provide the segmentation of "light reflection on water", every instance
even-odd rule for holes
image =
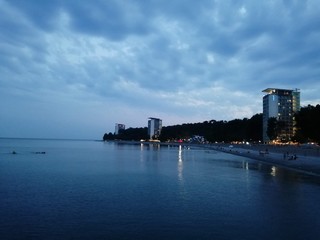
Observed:
[[[320,223],[320,210],[318,206],[320,199],[320,181],[318,177],[311,176],[241,157],[213,151],[196,148],[189,149],[182,146],[162,146],[155,144],[138,144],[134,145],[94,142],[61,142],[57,141],[17,142],[11,141],[10,149],[13,145],[19,154],[15,155],[9,154],[8,143],[1,142],[0,147],[0,239],[166,239],[313,239],[320,234],[318,227]],[[27,153],[33,151],[47,151],[43,156]]]
[[[277,174],[277,167],[273,166],[271,168],[271,173],[270,174],[275,177]]]
[[[183,166],[182,151],[182,147],[183,146],[179,145],[178,158],[178,176],[179,182],[183,182]]]

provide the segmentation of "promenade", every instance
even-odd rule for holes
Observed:
[[[230,145],[232,144],[224,145],[219,144],[215,145],[212,145],[211,148],[220,151],[240,156],[246,157],[267,163],[289,168],[293,170],[304,172],[309,174],[316,175],[320,176],[320,148],[318,147],[286,146],[259,145]]]

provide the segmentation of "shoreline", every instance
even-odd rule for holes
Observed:
[[[320,176],[320,157],[316,155],[312,154],[306,155],[305,149],[297,147],[289,146],[290,152],[288,150],[288,148],[284,147],[275,146],[265,145],[260,145],[256,146],[252,145],[233,145],[230,147],[225,145],[221,146],[209,146],[209,148],[218,151],[243,157],[246,157],[258,161],[262,162],[266,164],[274,165],[285,168],[295,171],[315,176]],[[287,159],[288,151],[290,156],[296,155],[296,159]],[[260,149],[268,149],[266,150],[262,150]]]
[[[265,163],[265,164],[274,165],[285,168],[295,171],[315,176],[320,176],[320,147],[314,147],[310,148],[299,146],[285,146],[263,145],[228,144],[223,144],[219,143],[213,144],[199,144],[189,143],[167,142],[153,142],[123,141],[113,141],[120,144],[150,144],[154,145],[167,146],[178,147],[179,145],[213,150],[226,153],[248,158]],[[287,156],[291,157],[296,156],[296,159],[289,160]]]

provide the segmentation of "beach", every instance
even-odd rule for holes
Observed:
[[[297,146],[287,145],[281,146],[269,145],[255,144],[257,145],[237,144],[213,144],[213,149],[224,152],[245,157],[272,164],[292,169],[292,170],[299,171],[314,175],[320,175],[320,147],[316,146]]]

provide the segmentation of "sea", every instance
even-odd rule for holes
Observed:
[[[250,159],[196,146],[167,145],[127,142],[107,142],[88,140],[11,139],[1,138],[0,143],[0,240],[23,239],[77,239],[110,239],[114,240],[135,239],[139,240],[176,239],[238,239],[272,240],[320,239],[320,177],[299,172]]]

